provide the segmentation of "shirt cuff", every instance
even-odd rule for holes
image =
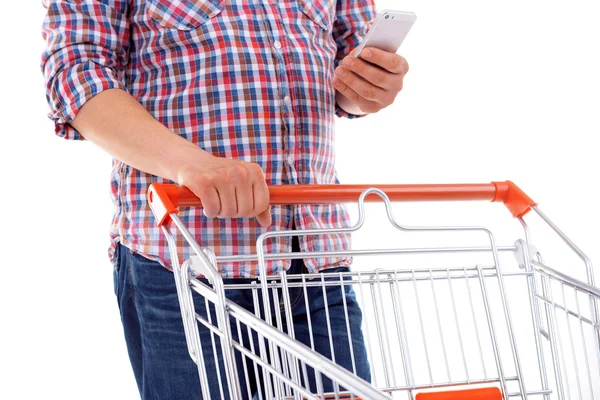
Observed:
[[[354,119],[363,118],[367,116],[369,114],[353,114],[349,113],[341,108],[340,106],[336,104],[336,108],[335,112],[337,116],[341,118]]]
[[[49,94],[52,110],[48,116],[54,122],[56,135],[68,140],[85,140],[83,136],[74,128],[70,124],[87,101],[103,91],[110,89],[124,89],[125,85],[119,80],[112,69],[90,62],[75,65],[62,71],[55,76],[53,84]]]

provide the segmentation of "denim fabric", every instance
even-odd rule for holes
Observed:
[[[158,263],[147,259],[123,246],[118,245],[118,261],[114,274],[115,287],[130,360],[142,400],[191,399],[202,399],[198,370],[188,352],[173,274]],[[353,370],[348,341],[344,296],[352,340],[356,374],[370,382],[370,371],[361,328],[362,314],[351,286],[345,285],[343,291],[337,286],[326,287],[325,297],[321,286],[308,288],[306,294],[310,311],[308,316],[304,290],[300,288],[290,288],[295,339],[311,347],[308,321],[310,317],[315,350],[330,359],[332,346],[336,363],[348,369]],[[211,336],[207,328],[198,324],[211,396],[214,399],[229,398],[227,388],[221,385],[225,378],[219,343],[216,347],[218,354],[214,354]],[[237,366],[243,399],[253,398],[263,385],[255,380],[252,365],[248,364],[249,371],[247,379],[238,353]],[[254,313],[254,298],[251,290],[226,290],[226,297]],[[198,314],[206,319],[207,311],[205,299],[194,292],[194,303]],[[305,273],[307,269],[301,260],[295,260],[287,275]],[[225,279],[225,284],[250,283],[252,279]],[[312,392],[316,392],[314,373],[309,367],[308,375]],[[324,392],[334,391],[329,380],[323,379]],[[272,308],[272,313],[279,312],[285,326],[285,314],[280,307]],[[237,326],[231,324],[234,340],[239,341]],[[328,274],[347,271],[345,267],[324,271]],[[248,336],[244,328],[241,340],[249,348]],[[325,278],[340,281],[338,275]],[[254,346],[258,349],[258,343],[254,335]],[[325,323],[328,311],[330,324]],[[214,311],[211,307],[213,322],[215,317]],[[329,330],[333,339],[331,344]]]

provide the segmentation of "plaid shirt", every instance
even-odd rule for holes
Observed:
[[[48,11],[43,26],[43,35],[48,44],[41,62],[47,85],[47,98],[58,136],[81,141],[83,137],[69,124],[86,101],[103,90],[118,88],[128,91],[159,121],[176,133],[216,156],[255,162],[262,166],[269,184],[329,184],[338,182],[334,166],[334,115],[350,117],[336,105],[332,80],[334,68],[360,42],[376,12],[372,0],[44,0]],[[156,224],[146,200],[146,192],[150,183],[165,180],[113,160],[111,192],[115,211],[111,232],[110,257],[113,261],[117,242],[170,268],[170,259],[166,241]],[[183,209],[180,215],[202,247],[212,248],[217,255],[241,255],[256,253],[256,240],[263,230],[254,219],[207,219],[199,209]],[[273,207],[271,230],[291,229],[293,223],[300,229],[349,226],[349,217],[343,206],[303,206]],[[348,248],[350,239],[347,235],[330,235],[300,239],[302,251],[333,251]],[[219,269],[224,277],[256,277],[256,262],[221,263]],[[347,264],[349,259],[324,258],[305,262],[311,272]],[[268,253],[291,251],[291,239],[269,240],[265,248]],[[176,232],[181,260],[190,257],[190,248]],[[268,262],[269,274],[288,268],[289,262]]]

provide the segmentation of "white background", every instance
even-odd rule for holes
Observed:
[[[600,263],[598,194],[598,148],[594,144],[600,131],[600,108],[599,3],[594,1],[405,1],[378,0],[378,7],[416,11],[418,20],[400,51],[412,65],[402,94],[391,108],[361,121],[341,121],[338,125],[338,173],[345,183],[461,183],[512,179],[523,188],[596,264]],[[0,335],[0,398],[136,399],[137,390],[128,361],[112,284],[112,269],[107,259],[108,231],[112,209],[109,194],[110,157],[88,143],[68,143],[53,136],[53,125],[46,119],[47,109],[39,63],[43,45],[40,28],[44,13],[40,0],[5,3],[0,29],[2,108],[0,159],[3,180],[0,192],[0,209],[3,232],[0,289],[1,324]],[[515,225],[500,205],[485,205],[485,210],[501,210],[503,219]],[[581,276],[581,264],[564,265],[565,271]],[[373,224],[365,236],[377,240],[380,230]],[[499,237],[513,228],[500,228]],[[450,222],[461,221],[459,213]]]

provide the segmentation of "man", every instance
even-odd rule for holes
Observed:
[[[47,84],[47,96],[57,134],[69,140],[88,139],[114,156],[111,191],[115,206],[109,255],[115,267],[115,286],[131,362],[142,399],[201,399],[197,370],[187,352],[166,242],[157,227],[146,201],[146,191],[151,182],[175,182],[192,190],[203,201],[202,211],[187,208],[182,217],[200,244],[222,255],[255,254],[255,241],[264,230],[301,229],[348,225],[348,215],[342,206],[269,207],[268,184],[318,184],[337,183],[334,167],[334,114],[351,118],[377,112],[394,102],[409,66],[401,56],[367,48],[360,60],[351,56],[375,15],[373,0],[46,0],[47,14],[42,31],[48,45],[41,61]],[[266,245],[267,252],[343,250],[349,246],[349,237],[342,235],[273,240]],[[361,314],[351,291],[345,292],[352,321],[355,367],[347,355],[339,354],[335,361],[368,381],[370,374],[360,328]],[[290,262],[274,261],[267,264],[268,274],[286,273],[348,271],[349,260],[331,258]],[[256,279],[256,262],[219,264],[220,272],[227,280]],[[311,293],[309,312],[316,326],[322,317],[323,294]],[[341,295],[327,300],[331,319],[344,318]],[[191,252],[178,237],[180,256],[186,260]],[[243,391],[257,392],[257,382],[251,382]],[[211,385],[211,397],[219,397],[219,385]],[[327,355],[329,344],[320,347],[317,339],[316,350]],[[309,336],[298,334],[296,338],[308,344]],[[214,375],[218,367],[207,365],[208,373]],[[228,295],[243,303],[240,293]],[[252,311],[252,301],[242,304]],[[205,333],[201,340],[211,341]],[[344,331],[345,326],[331,328]]]

